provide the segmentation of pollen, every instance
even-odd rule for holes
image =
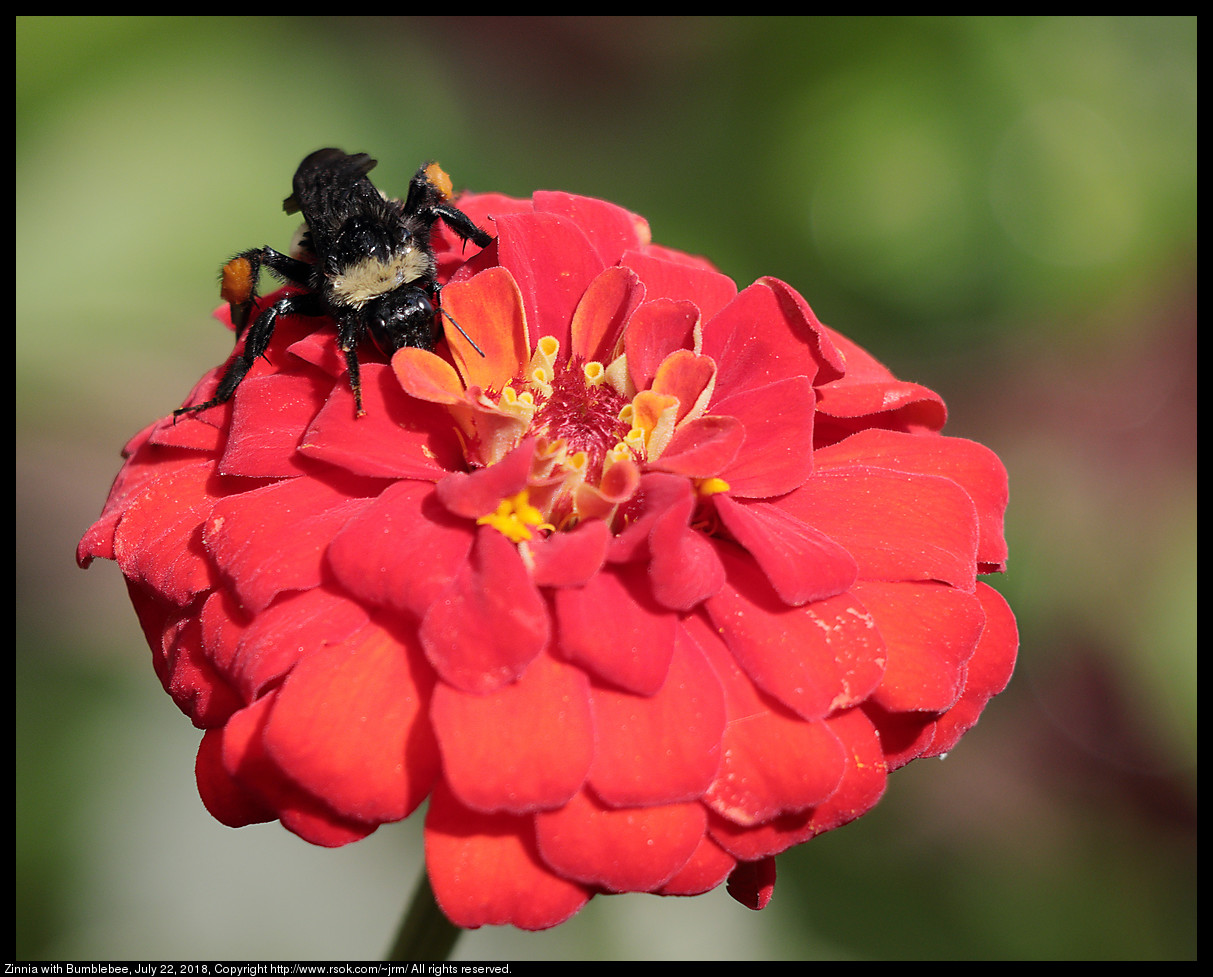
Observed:
[[[236,305],[249,301],[256,285],[255,276],[251,263],[247,258],[237,257],[228,262],[222,269],[221,296],[223,301]]]

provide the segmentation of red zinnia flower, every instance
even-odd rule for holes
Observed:
[[[287,317],[231,402],[178,420],[164,418],[134,437],[101,518],[84,536],[77,556],[118,561],[166,689],[204,734],[197,759],[197,782],[207,810],[228,826],[275,820],[313,844],[341,846],[411,813],[426,799],[426,864],[439,905],[455,924],[548,927],[567,919],[597,892],[701,893],[721,884],[753,908],[769,900],[776,854],[865,813],[881,796],[890,769],[950,750],[1009,679],[1018,640],[1008,605],[975,576],[1004,568],[1005,468],[988,448],[941,434],[946,409],[930,389],[897,380],[868,354],[823,325],[789,285],[765,278],[742,290],[704,261],[651,244],[644,220],[607,202],[543,192],[528,201],[469,194],[458,205],[498,240],[466,261],[461,241],[438,230],[443,306],[485,353],[480,357],[457,332],[439,352],[403,348],[388,364],[363,351],[364,416],[358,418],[331,329]],[[211,371],[189,402],[209,399],[223,371]]]

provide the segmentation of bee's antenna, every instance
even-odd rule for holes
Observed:
[[[472,348],[483,358],[485,354],[453,317],[450,316],[445,310],[440,308],[442,314],[460,333]]]

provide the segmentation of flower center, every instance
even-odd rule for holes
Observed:
[[[631,426],[619,417],[621,411],[629,401],[608,384],[602,382],[601,364],[592,363],[580,368],[574,363],[558,370],[550,385],[550,392],[540,397],[530,429],[551,443],[562,441],[569,456],[583,451],[585,459],[584,475],[587,480],[597,482],[601,477],[606,456],[628,435]]]

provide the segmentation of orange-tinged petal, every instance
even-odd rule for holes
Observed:
[[[448,341],[465,386],[498,391],[520,377],[531,355],[531,345],[521,293],[508,269],[497,267],[485,270],[468,280],[450,284],[442,291],[442,306],[445,313],[462,327],[485,355],[477,353],[463,336],[445,319]]]
[[[709,357],[699,355],[689,350],[675,350],[659,366],[650,388],[655,392],[673,395],[678,398],[680,406],[677,417],[679,422],[702,415],[713,392],[716,370],[714,361]]]
[[[465,386],[454,368],[444,360],[428,350],[407,347],[397,351],[392,358],[392,368],[405,392],[418,399],[448,405],[460,403],[465,399]]]
[[[644,290],[633,271],[621,266],[608,267],[592,281],[578,304],[572,320],[570,353],[574,359],[607,363],[614,358],[626,324],[633,311],[643,298]]]

